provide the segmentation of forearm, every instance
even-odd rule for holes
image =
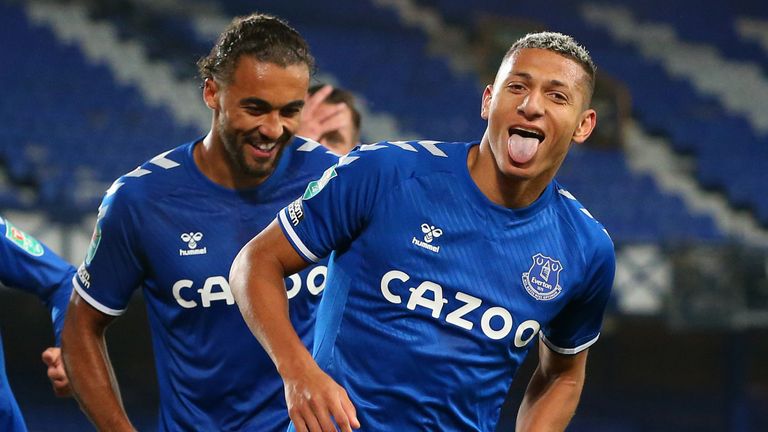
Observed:
[[[73,393],[83,411],[99,431],[131,431],[135,430],[131,424],[123,407],[114,373],[108,355],[105,342],[103,329],[94,329],[78,321],[78,311],[70,304],[70,310],[62,334],[62,353],[66,370]]]
[[[522,403],[519,409],[516,424],[516,431],[520,432],[529,431],[564,431],[576,411],[584,382],[584,376],[561,375],[557,376],[546,376],[539,366],[534,373],[528,386]]]
[[[276,258],[268,254],[259,254],[259,243],[258,238],[251,241],[234,260],[230,274],[230,285],[237,304],[244,319],[254,335],[274,362],[280,374],[284,376],[302,368],[312,358],[293,327],[288,314],[288,302],[284,282],[284,274],[290,270]]]

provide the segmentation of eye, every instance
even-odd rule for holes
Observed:
[[[297,116],[301,111],[301,107],[289,107],[281,110],[280,113],[283,117],[287,117],[290,118]]]
[[[524,91],[526,88],[522,83],[518,83],[514,82],[513,83],[509,83],[507,86],[508,89],[515,93],[519,93]]]
[[[548,95],[556,102],[559,103],[563,103],[563,104],[568,102],[568,98],[565,94],[558,92],[552,92]]]
[[[266,109],[261,107],[253,106],[247,106],[243,108],[245,109],[245,111],[251,115],[256,116],[260,116],[266,114],[269,110]]]

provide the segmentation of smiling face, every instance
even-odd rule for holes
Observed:
[[[571,142],[581,143],[589,137],[596,123],[596,111],[587,108],[590,96],[588,75],[580,64],[569,58],[549,50],[536,48],[523,48],[503,61],[493,85],[488,85],[484,92],[481,116],[489,122],[483,144],[488,146],[502,176],[530,180],[540,180],[544,186],[552,179],[565,158]]]
[[[233,176],[237,178],[248,178],[253,180],[266,179],[274,170],[285,147],[292,137],[298,125],[309,81],[309,69],[304,63],[284,67],[268,62],[261,62],[250,56],[242,56],[237,63],[229,83],[224,83],[208,78],[205,83],[204,96],[206,103],[214,112],[212,136],[216,145],[223,146]]]

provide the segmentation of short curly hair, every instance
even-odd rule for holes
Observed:
[[[573,60],[583,68],[588,77],[588,100],[590,100],[594,91],[596,70],[596,66],[586,48],[581,45],[571,36],[556,32],[539,32],[537,33],[530,33],[516,41],[508,50],[503,59],[502,63],[523,49],[542,49],[551,51]]]
[[[229,83],[238,60],[243,55],[252,56],[259,61],[273,63],[282,67],[304,63],[312,74],[314,72],[315,62],[307,43],[297,31],[291,27],[284,21],[271,15],[256,13],[251,15],[234,18],[230,24],[219,37],[208,56],[201,58],[197,63],[200,78],[203,80],[212,78],[225,83]]]

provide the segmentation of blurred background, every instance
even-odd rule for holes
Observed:
[[[590,351],[587,384],[570,431],[768,431],[768,91],[768,3],[760,1],[620,0],[521,2],[506,0],[120,0],[24,1],[0,0],[0,44],[2,48],[0,116],[0,213],[78,266],[86,252],[100,198],[112,180],[153,156],[207,132],[211,115],[203,103],[194,65],[233,16],[258,11],[277,14],[299,30],[309,42],[319,64],[316,81],[331,82],[354,92],[361,106],[364,143],[385,139],[479,140],[486,126],[479,115],[482,90],[493,78],[503,53],[517,38],[530,31],[553,30],[571,34],[588,48],[599,68],[595,103],[599,128],[586,144],[573,148],[558,178],[613,235],[618,259],[614,292],[601,339]],[[0,288],[0,318],[9,378],[31,431],[92,430],[74,401],[53,398],[39,354],[52,342],[49,316],[35,297]],[[155,430],[157,392],[145,310],[139,293],[126,314],[109,331],[109,347],[128,412],[140,430]],[[517,406],[536,360],[533,352],[520,372],[503,411],[498,431],[513,431]]]

